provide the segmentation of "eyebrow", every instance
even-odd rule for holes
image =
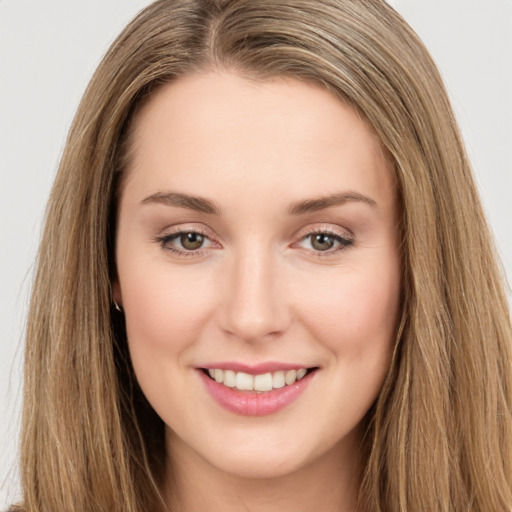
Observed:
[[[353,202],[361,202],[374,208],[378,207],[376,201],[369,197],[357,192],[351,191],[346,191],[348,192],[339,193],[327,196],[300,201],[291,205],[288,212],[292,215],[300,215],[323,210],[334,206],[338,206]]]
[[[350,191],[326,196],[299,201],[292,204],[287,212],[292,215],[301,215],[323,210],[335,206],[340,206],[350,202],[361,202],[374,208],[378,206],[374,199],[357,192]],[[221,215],[221,209],[213,202],[207,199],[197,196],[192,196],[187,194],[174,192],[158,192],[147,197],[141,201],[141,204],[160,204],[188,209],[214,215]]]
[[[196,196],[192,196],[187,194],[172,192],[158,192],[147,197],[141,201],[141,204],[162,204],[162,205],[179,207],[214,215],[220,215],[221,211],[220,208],[211,201],[207,199]]]

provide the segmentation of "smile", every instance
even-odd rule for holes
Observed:
[[[247,416],[261,416],[276,413],[292,404],[304,393],[318,372],[319,367],[291,369],[293,368],[279,369],[273,371],[268,367],[259,369],[261,373],[257,373],[252,368],[253,373],[244,372],[226,368],[198,368],[198,374],[201,378],[208,393],[218,405],[235,414]]]
[[[282,370],[253,375],[243,372],[237,372],[232,370],[214,369],[208,369],[209,376],[218,383],[222,384],[229,388],[234,388],[241,391],[248,391],[265,392],[291,385],[305,377],[308,371],[305,367],[298,370]]]

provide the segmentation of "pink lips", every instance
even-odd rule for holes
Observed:
[[[247,416],[262,416],[278,412],[294,402],[305,390],[316,372],[309,373],[300,380],[293,384],[266,392],[242,391],[235,388],[230,388],[212,379],[200,369],[198,373],[210,395],[221,406],[231,412]],[[239,372],[243,372],[254,375],[283,370],[300,369],[298,365],[288,365],[280,363],[267,363],[251,366],[235,363],[217,363],[210,368],[217,368]]]

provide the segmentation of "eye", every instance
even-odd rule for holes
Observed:
[[[204,244],[205,238],[202,234],[194,232],[187,233],[183,233],[179,235],[179,242],[184,249],[189,250],[195,250],[199,249]]]
[[[309,235],[311,239],[311,246],[316,250],[321,251],[325,251],[330,249],[334,246],[336,241],[332,235],[321,233],[317,234]]]
[[[210,238],[201,232],[194,230],[188,230],[186,231],[181,231],[171,234],[165,235],[155,238],[155,241],[159,242],[162,248],[171,252],[186,256],[197,254],[203,249],[209,248],[214,245]]]
[[[327,230],[317,231],[308,234],[302,238],[299,244],[303,248],[322,253],[334,253],[353,245],[353,240],[344,235]]]

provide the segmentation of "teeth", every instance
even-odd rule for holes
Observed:
[[[223,384],[229,387],[235,387],[236,385],[236,374],[234,371],[230,370],[225,370],[224,373],[224,379]]]
[[[286,385],[290,385],[294,383],[296,380],[296,374],[297,374],[296,370],[291,370],[285,373],[285,381]]]
[[[299,371],[298,369],[296,376],[297,380],[301,380],[306,374],[307,370],[305,369],[300,369]]]
[[[213,369],[209,369],[208,373],[213,380],[228,387],[244,391],[250,391],[263,392],[281,388],[287,385],[291,385],[300,380],[308,373],[306,367],[298,370],[280,371],[256,375],[252,375],[242,372],[236,372],[231,370]]]
[[[273,374],[272,379],[272,384],[273,388],[281,388],[285,386],[285,379],[284,372],[282,371],[278,371]]]
[[[267,374],[257,375],[254,378],[254,390],[259,391],[268,391],[272,390],[273,386],[273,381],[271,373],[265,373]]]
[[[235,386],[237,389],[242,390],[249,390],[249,391],[253,390],[254,386],[254,378],[252,375],[241,372],[238,372],[236,375]]]

